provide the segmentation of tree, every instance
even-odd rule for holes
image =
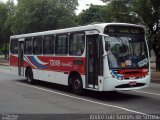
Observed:
[[[59,3],[60,1],[60,5],[61,5],[65,8],[69,9],[73,14],[75,14],[75,10],[76,10],[78,5],[78,1],[76,0],[60,0]]]
[[[10,29],[7,24],[6,22],[9,17],[11,11],[9,9],[10,5],[12,2],[13,1],[8,1],[7,3],[8,4],[0,3],[0,38],[1,46],[3,49],[4,54],[5,52],[5,59],[7,57],[8,45],[10,34]]]
[[[160,70],[160,40],[158,36],[160,33],[160,1],[154,0],[134,0],[132,9],[135,14],[134,13],[134,17],[136,17],[142,25],[143,24],[148,30],[148,36],[149,34],[148,39],[149,47],[153,50],[156,56],[156,69],[159,70]]]
[[[5,36],[4,33],[5,35],[4,25],[7,18],[7,8],[5,4],[1,2],[0,3],[0,39],[1,43],[3,43],[5,38]]]
[[[104,0],[109,3],[105,4],[107,5],[101,6],[95,5],[91,5],[89,9],[85,10],[84,9],[80,15],[79,14],[80,24],[86,24],[94,22],[123,22],[127,23],[125,22],[132,23],[137,23],[137,18],[134,17],[130,14],[132,13],[131,8],[132,0]]]
[[[136,23],[137,21],[137,19],[136,18],[131,16],[132,10],[131,12],[131,8],[132,0],[101,0],[107,2],[108,2],[106,6],[103,8],[102,13],[103,18],[105,22],[117,22],[132,23]]]
[[[88,24],[96,22],[103,22],[103,19],[101,15],[101,11],[103,7],[104,6],[97,5],[93,5],[91,4],[89,9],[85,10],[82,11],[79,15],[79,24],[82,25]]]
[[[16,14],[14,20],[14,22],[12,28],[12,32],[15,34],[19,34],[33,32],[43,31],[69,27],[74,26],[78,25],[77,24],[75,21],[76,17],[73,10],[75,9],[78,4],[76,4],[76,1],[78,0],[18,0],[18,2],[16,10]],[[64,3],[74,3],[70,5]]]

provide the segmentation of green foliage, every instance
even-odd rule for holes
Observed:
[[[137,19],[132,17],[131,14],[132,14],[131,7],[132,0],[110,0],[110,2],[106,5],[102,11],[103,17],[105,22],[117,22],[132,23],[136,23],[137,21]]]
[[[0,40],[4,42],[6,39],[9,40],[9,36],[13,34],[18,34],[35,32],[63,28],[75,26],[77,26],[77,18],[75,14],[75,11],[78,5],[78,1],[76,0],[18,0],[18,4],[16,5],[15,6],[13,0],[10,0],[6,3],[4,3],[0,2]]]
[[[68,9],[74,14],[74,12],[77,8],[78,4],[79,5],[77,0],[59,0],[59,1],[60,5]],[[57,0],[57,1],[58,1],[58,0]]]
[[[5,4],[0,2],[0,23],[1,27],[2,25],[5,21],[7,16],[7,8]]]
[[[4,39],[3,35],[5,30],[4,27],[5,22],[7,18],[7,8],[5,4],[0,2],[0,41],[2,44]]]
[[[78,24],[74,21],[76,18],[76,17],[73,10],[75,9],[78,4],[76,4],[75,0],[19,0],[17,7],[17,10],[16,15],[14,19],[14,23],[12,27],[12,32],[15,34],[19,34],[33,32],[41,31],[50,30],[56,29],[69,27],[77,25]],[[73,1],[73,5],[68,3],[72,3]],[[64,4],[67,3],[69,4]]]
[[[96,22],[103,22],[103,17],[102,19],[101,15],[102,7],[104,6],[95,5],[91,5],[89,9],[85,10],[82,11],[79,16],[79,24],[82,25],[88,24]]]
[[[81,14],[79,16],[79,22],[81,25],[88,24],[94,22],[118,22],[133,23],[137,23],[137,18],[136,18],[131,15],[132,13],[131,8],[132,0],[107,0],[108,4],[104,5],[105,6],[91,5],[89,9],[85,10],[83,10]]]
[[[9,45],[8,43],[6,47],[5,44],[1,44],[0,47],[0,54],[4,54],[6,52],[6,48],[8,52],[9,49]]]
[[[1,48],[5,48],[3,47],[4,45],[6,49],[3,49],[3,51],[8,49],[6,48],[8,41],[9,43],[10,30],[9,26],[7,24],[8,19],[10,15],[10,8],[9,10],[10,3],[13,1],[8,1],[6,4],[1,2],[0,3],[0,42]]]

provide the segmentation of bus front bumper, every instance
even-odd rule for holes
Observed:
[[[140,89],[146,87],[150,84],[150,75],[148,75],[145,77],[140,79],[126,80],[120,80],[116,79],[111,76],[104,79],[103,82],[104,83],[103,86],[103,91],[112,91],[127,90],[133,90]]]

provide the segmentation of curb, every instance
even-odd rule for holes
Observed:
[[[151,84],[152,83],[160,84],[160,80],[151,80]]]
[[[0,63],[1,66],[9,66],[9,64],[6,64]]]

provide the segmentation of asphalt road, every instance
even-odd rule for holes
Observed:
[[[77,119],[83,120],[84,119],[92,119],[92,117],[105,117],[107,119],[106,115],[111,114],[129,114],[134,115],[132,114],[140,115],[137,119],[147,118],[158,117],[155,119],[160,119],[160,84],[151,83],[149,87],[136,91],[131,91],[109,92],[101,92],[85,91],[84,95],[80,96],[76,95],[72,93],[64,86],[43,82],[37,82],[36,85],[29,85],[22,76],[20,77],[10,73],[8,68],[4,66],[0,66],[0,113],[2,114],[1,118],[10,117],[16,117],[17,114],[20,119],[20,115],[23,114],[23,119],[27,119],[27,117],[39,117],[36,119],[43,119],[45,114],[48,117],[44,119],[50,119],[55,117],[57,119],[61,119],[61,117],[66,119],[71,117]],[[14,115],[16,116],[7,116],[8,114]],[[152,116],[147,116],[150,114],[155,114]],[[27,114],[35,114],[30,116]],[[108,116],[111,117],[116,117],[114,116]],[[100,114],[103,116],[98,116]],[[94,114],[95,116],[91,116]],[[59,115],[64,114],[66,115]]]

